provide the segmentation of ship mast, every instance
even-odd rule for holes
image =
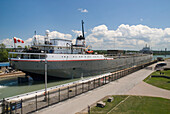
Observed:
[[[82,34],[85,39],[84,34],[84,26],[83,25],[84,23],[82,19]]]
[[[34,31],[34,40],[33,45],[36,45],[37,43],[36,35],[36,31]]]

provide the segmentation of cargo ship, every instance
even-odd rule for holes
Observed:
[[[152,54],[134,54],[122,56],[112,57],[108,57],[101,54],[94,53],[91,49],[88,48],[92,46],[86,46],[85,42],[84,29],[84,23],[82,20],[82,35],[78,36],[76,39],[76,43],[74,46],[71,40],[61,39],[50,39],[48,38],[49,32],[47,29],[46,34],[46,35],[44,39],[44,44],[38,44],[36,40],[36,36],[34,39],[33,44],[29,50],[24,50],[20,52],[9,52],[9,60],[12,67],[16,69],[20,70],[26,73],[27,74],[37,76],[41,76],[45,74],[45,64],[47,64],[47,72],[48,76],[50,76],[62,78],[77,78],[81,77],[98,75],[123,69],[148,62],[152,60]]]

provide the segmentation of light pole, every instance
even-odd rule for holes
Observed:
[[[45,101],[47,101],[47,53],[46,55],[47,50],[45,48],[44,52],[45,50]],[[44,41],[45,45],[48,45],[49,44],[48,40],[48,36],[50,31],[48,30],[46,30],[46,32],[45,43]]]
[[[47,99],[47,58],[46,60],[47,56],[45,53],[45,102]]]

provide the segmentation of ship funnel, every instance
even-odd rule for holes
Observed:
[[[84,31],[84,26],[83,25],[84,23],[82,19],[82,35],[78,36],[76,40],[76,46],[85,47],[85,42]]]

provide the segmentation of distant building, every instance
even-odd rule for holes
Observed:
[[[107,55],[111,56],[118,55],[123,55],[124,51],[125,50],[107,50]]]
[[[147,44],[145,47],[142,48],[144,49],[140,50],[140,53],[147,54],[152,54],[153,53],[151,49],[150,50],[150,46],[148,47],[147,48]]]
[[[3,63],[0,63],[0,71],[5,72],[5,70],[9,67],[9,63],[7,62]]]

